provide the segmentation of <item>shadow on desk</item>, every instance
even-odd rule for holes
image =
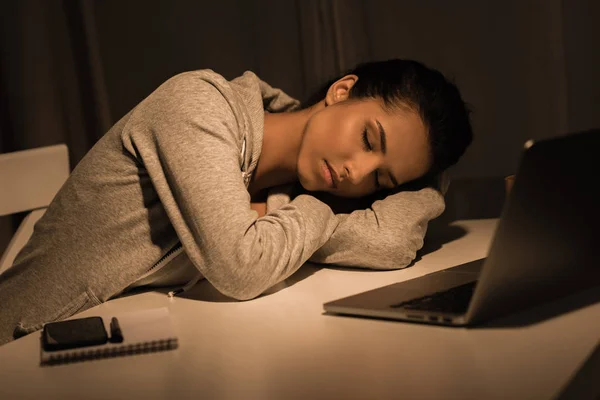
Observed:
[[[574,399],[583,400],[585,399],[596,400],[600,399],[600,382],[597,378],[600,371],[600,343],[598,343],[594,350],[577,371],[573,375],[569,381],[560,392],[558,396],[553,400],[569,400]]]
[[[237,302],[239,301],[221,293],[209,282],[205,278],[197,283],[194,287],[183,293],[177,295],[178,298],[182,298],[207,302]],[[258,297],[270,296],[303,280],[314,274],[320,268],[312,264],[303,266],[290,277],[269,289]],[[175,288],[141,288],[123,295],[124,296],[150,291],[166,294]]]
[[[438,250],[446,244],[459,239],[466,235],[468,231],[462,227],[450,224],[443,220],[432,220],[429,224],[426,236],[425,235],[423,247],[418,251],[415,260],[409,265],[412,265],[420,260],[425,255]]]

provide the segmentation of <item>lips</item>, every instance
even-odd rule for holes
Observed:
[[[336,180],[336,176],[335,172],[331,167],[325,159],[322,165],[322,166],[322,168],[323,176],[325,181],[330,188],[335,188],[337,187]]]

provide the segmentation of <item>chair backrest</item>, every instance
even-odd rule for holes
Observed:
[[[0,274],[11,266],[17,254],[27,242],[33,231],[33,226],[44,213],[47,207],[68,177],[70,172],[68,153],[68,149],[65,144],[56,145],[8,153],[0,154],[0,216],[4,216],[22,212],[31,211],[24,219],[11,240],[0,259]]]

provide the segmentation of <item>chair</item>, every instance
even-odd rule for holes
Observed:
[[[23,212],[29,212],[22,221],[0,259],[0,274],[11,267],[18,253],[27,242],[32,234],[35,223],[42,217],[53,198],[69,176],[70,171],[67,145],[62,144],[8,153],[0,154],[0,217]]]

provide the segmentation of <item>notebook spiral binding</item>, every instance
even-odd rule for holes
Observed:
[[[82,348],[67,352],[63,352],[48,355],[47,359],[42,361],[42,365],[55,365],[99,359],[155,352],[176,349],[178,346],[178,338],[169,338],[167,339],[155,340],[147,342],[113,346],[88,349]]]

